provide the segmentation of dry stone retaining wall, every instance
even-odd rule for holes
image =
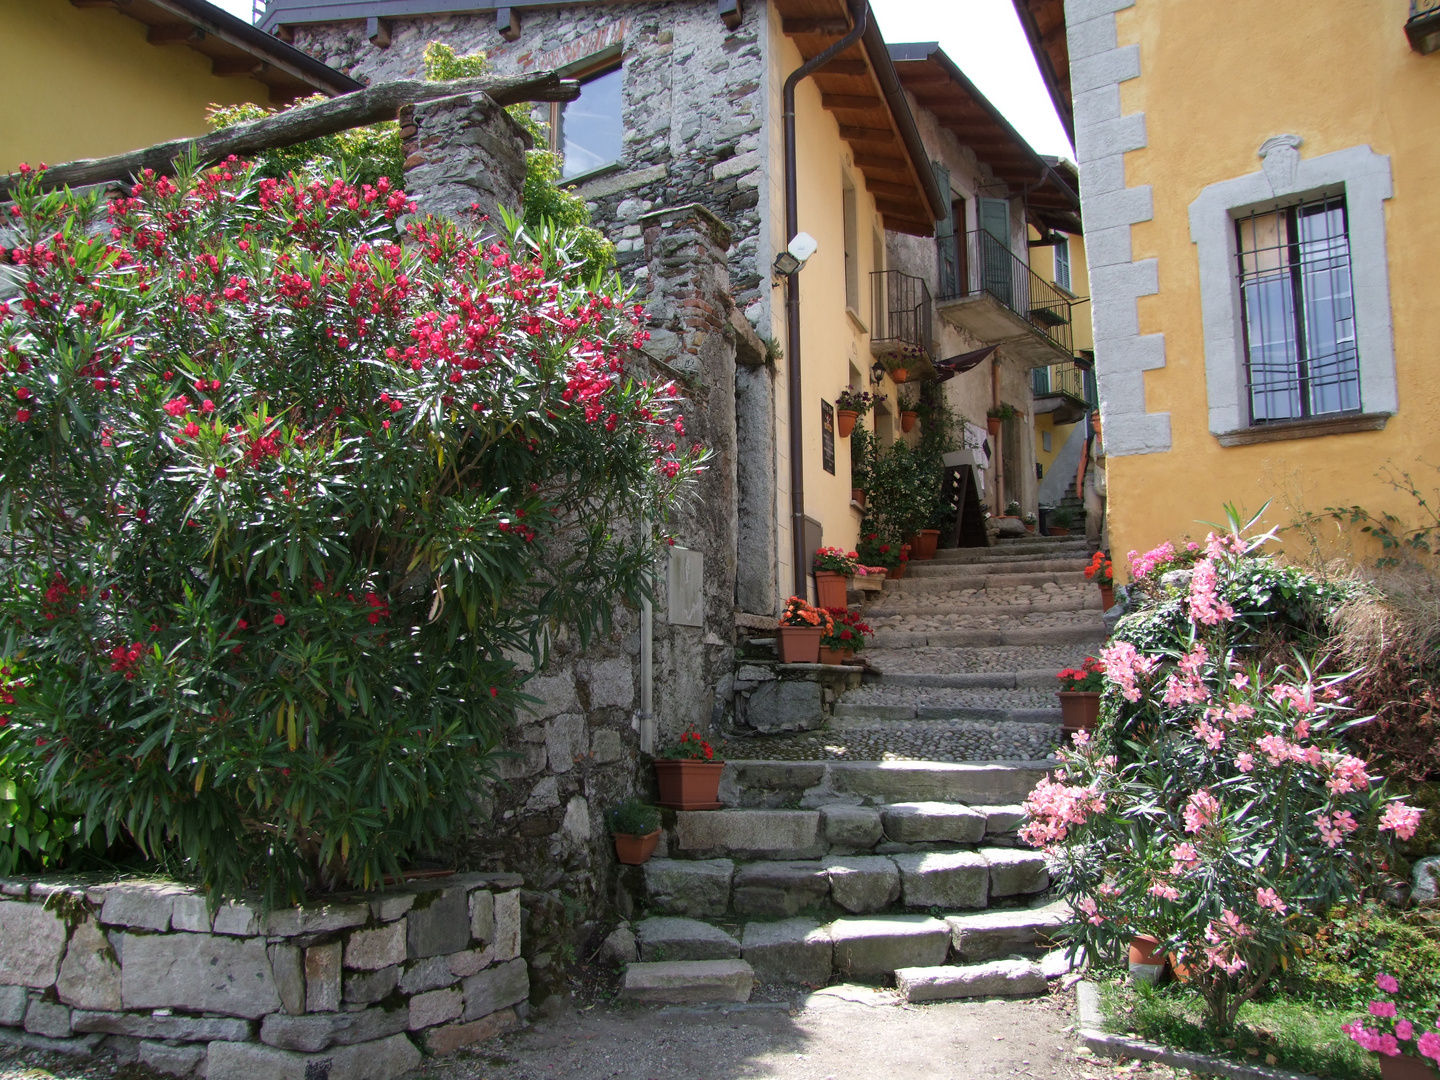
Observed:
[[[171,1075],[227,1080],[266,1078],[384,1080],[418,1067],[422,1052],[446,1053],[519,1025],[528,1007],[529,973],[521,949],[520,877],[512,874],[462,874],[326,904],[264,912],[258,902],[228,902],[211,914],[203,894],[163,881],[84,885],[10,879],[0,882],[0,1041],[69,1052],[105,1052]]]

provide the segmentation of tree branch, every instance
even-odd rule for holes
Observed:
[[[48,168],[41,175],[42,186],[48,189],[129,180],[148,167],[158,175],[173,175],[176,160],[193,150],[202,165],[212,164],[233,155],[248,156],[261,151],[286,147],[338,132],[396,118],[402,106],[454,96],[487,95],[502,106],[529,101],[571,101],[579,96],[579,82],[561,79],[553,70],[524,76],[501,78],[486,76],[439,82],[405,80],[381,83],[356,92],[286,110],[269,117],[238,124],[195,139],[176,139],[124,154],[98,159],[84,159]],[[0,199],[9,198],[14,176],[0,178]]]

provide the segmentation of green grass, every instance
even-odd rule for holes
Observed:
[[[1107,1030],[1173,1047],[1214,1054],[1248,1064],[1270,1064],[1266,1056],[1275,1058],[1274,1067],[1341,1080],[1379,1080],[1379,1062],[1340,1031],[1340,1025],[1356,1017],[1356,1010],[1317,1002],[1277,996],[1263,1002],[1242,1005],[1232,1038],[1220,1039],[1205,1025],[1205,1003],[1198,993],[1178,983],[1159,989],[1129,986],[1127,979],[1117,978],[1100,983],[1100,995]]]

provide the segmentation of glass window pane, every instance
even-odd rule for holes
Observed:
[[[1298,216],[1302,301],[1304,311],[1311,412],[1315,415],[1360,409],[1358,359],[1355,336],[1353,296],[1344,208],[1338,201],[1302,208]]]
[[[583,174],[620,159],[622,146],[622,69],[616,68],[583,83],[580,98],[561,106],[561,145],[563,156],[562,178],[566,179]]]
[[[1302,415],[1298,369],[1299,355],[1290,264],[1287,221],[1284,212],[1248,216],[1238,222],[1240,280],[1246,331],[1252,422],[1297,418]]]

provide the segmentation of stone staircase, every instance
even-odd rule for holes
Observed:
[[[905,580],[888,582],[863,611],[876,633],[865,684],[841,692],[833,718],[821,732],[727,740],[719,811],[666,813],[657,855],[642,867],[627,869],[623,885],[644,911],[634,926],[636,961],[628,966],[621,997],[640,1001],[746,1001],[754,977],[765,983],[822,986],[834,980],[893,984],[907,1000],[1038,993],[1071,966],[1049,937],[1068,914],[1048,897],[1049,877],[1042,857],[1018,842],[1024,798],[1050,767],[1060,734],[1053,673],[1097,648],[1104,634],[1098,592],[1082,575],[1089,554],[1082,540],[1046,538],[1003,542],[995,548],[941,551],[933,562],[912,564]]]

